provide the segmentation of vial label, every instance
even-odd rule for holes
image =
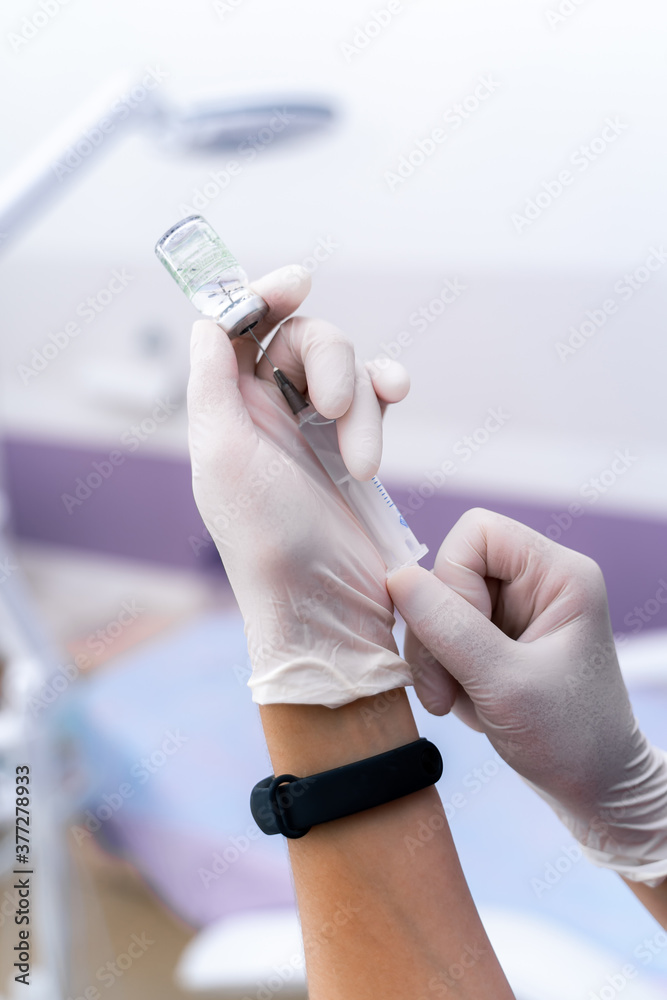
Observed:
[[[219,277],[227,270],[238,267],[236,258],[221,244],[204,248],[200,246],[193,246],[190,252],[182,256],[177,270],[174,275],[190,297],[204,285]]]

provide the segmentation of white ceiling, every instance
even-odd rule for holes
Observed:
[[[395,4],[392,19],[357,55],[346,55],[360,28],[389,3],[252,0],[177,2],[173,0],[71,0],[16,53],[9,37],[40,9],[36,0],[12,0],[2,6],[0,81],[5,96],[0,133],[0,170],[10,170],[59,121],[120,69],[165,71],[164,98],[179,103],[228,95],[309,94],[330,98],[339,110],[338,122],[327,134],[262,152],[204,212],[253,275],[308,255],[319,239],[332,236],[339,248],[317,273],[309,307],[346,327],[368,355],[404,329],[411,313],[439,290],[445,278],[460,275],[470,290],[403,355],[415,386],[401,413],[391,417],[387,454],[391,467],[417,475],[483,419],[489,406],[505,405],[514,415],[502,449],[487,449],[475,465],[484,481],[503,489],[576,496],[580,484],[609,461],[616,447],[631,446],[650,457],[614,491],[619,504],[632,478],[637,496],[655,510],[664,494],[665,267],[566,365],[557,358],[554,345],[609,295],[615,281],[667,237],[667,200],[664,195],[667,73],[664,51],[667,11],[659,0],[465,0],[417,0]],[[159,275],[152,250],[156,237],[180,216],[180,207],[229,157],[168,157],[138,134],[119,143],[10,247],[3,259],[5,391],[9,426],[24,432],[113,439],[124,419],[93,413],[72,388],[74,366],[125,352],[133,328],[154,318],[172,329],[180,359],[190,312]],[[16,377],[16,365],[70,316],[73,306],[121,265],[140,276],[137,288],[96,324],[95,337],[72,347],[29,393]],[[574,180],[525,232],[517,234],[511,217],[567,167]],[[448,137],[405,183],[390,191],[385,174],[435,129],[442,126]],[[584,172],[570,161],[577,148],[601,135],[609,117],[627,127]],[[498,86],[461,127],[453,130],[445,115],[486,77]],[[569,3],[574,12],[552,28],[546,15]],[[184,447],[181,427],[170,433]]]
[[[160,67],[167,74],[163,94],[178,103],[240,92],[329,94],[340,107],[340,124],[327,138],[274,150],[248,167],[210,211],[247,253],[281,261],[308,245],[304,223],[317,233],[338,229],[349,261],[446,260],[505,263],[632,261],[664,229],[666,208],[663,193],[667,75],[664,47],[667,13],[660,0],[578,0],[414,0],[402,3],[387,26],[352,58],[343,51],[373,11],[387,6],[346,0],[315,3],[299,0],[218,0],[221,15],[212,0],[185,3],[166,0],[71,0],[16,53],[8,40],[40,8],[36,0],[12,0],[3,4],[0,79],[4,94],[0,165],[9,169],[60,119],[120,68]],[[134,148],[109,158],[70,203],[68,229],[46,224],[31,233],[41,249],[77,252],[82,245],[99,251],[99,227],[104,227],[104,244],[127,254],[127,233],[116,224],[116,198],[122,198],[124,223],[136,211],[136,237],[143,235],[142,220],[151,236],[219,162],[168,161],[140,140]],[[577,147],[598,135],[608,115],[617,115],[629,126],[615,145],[575,182],[567,197],[523,237],[517,237],[510,216],[565,166]],[[446,111],[469,94],[485,74],[497,80],[499,88],[406,183],[391,193],[383,175],[440,123]],[[547,14],[567,2],[575,12],[556,27],[549,27]]]

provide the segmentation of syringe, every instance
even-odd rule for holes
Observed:
[[[419,542],[377,477],[364,481],[355,479],[345,465],[339,449],[336,421],[322,417],[303,396],[284,373],[274,365],[252,330],[268,310],[267,303],[247,287],[247,278],[234,257],[207,222],[201,216],[191,216],[172,227],[156,244],[156,254],[185,293],[199,310],[215,320],[230,338],[250,333],[272,366],[274,378],[291,410],[299,419],[299,429],[346,502],[378,550],[387,567],[387,576],[406,566],[414,564],[428,552],[428,548]]]
[[[387,567],[387,576],[406,566],[414,564],[428,552],[428,547],[419,542],[378,478],[374,477],[368,481],[361,481],[354,478],[345,465],[339,449],[336,421],[324,417],[306,400],[282,371],[274,366],[273,373],[276,382],[293,412],[299,419],[299,429],[337,488],[360,522],[380,553]]]

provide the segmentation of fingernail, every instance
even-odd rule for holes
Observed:
[[[348,465],[350,471],[356,479],[363,481],[370,480],[378,472],[381,456],[379,452],[377,440],[374,437],[373,440],[356,442],[357,448],[356,453],[351,456]]]
[[[191,362],[200,361],[208,357],[212,356],[219,343],[220,336],[225,336],[218,325],[211,320],[207,319],[194,321],[191,338]]]
[[[423,567],[412,566],[398,571],[389,578],[387,585],[392,599],[403,617],[411,623],[418,623],[429,615],[441,605],[443,600],[442,587],[445,586]]]
[[[296,264],[298,265],[291,265],[292,275],[300,281],[302,281],[310,278],[310,272],[302,265]]]

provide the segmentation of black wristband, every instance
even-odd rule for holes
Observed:
[[[438,747],[422,737],[411,743],[369,758],[303,778],[288,774],[268,777],[257,783],[251,793],[250,804],[252,815],[262,832],[271,835],[280,833],[289,838],[296,839],[306,834],[312,826],[344,817],[381,805],[425,788],[437,782],[442,775],[443,763]]]

